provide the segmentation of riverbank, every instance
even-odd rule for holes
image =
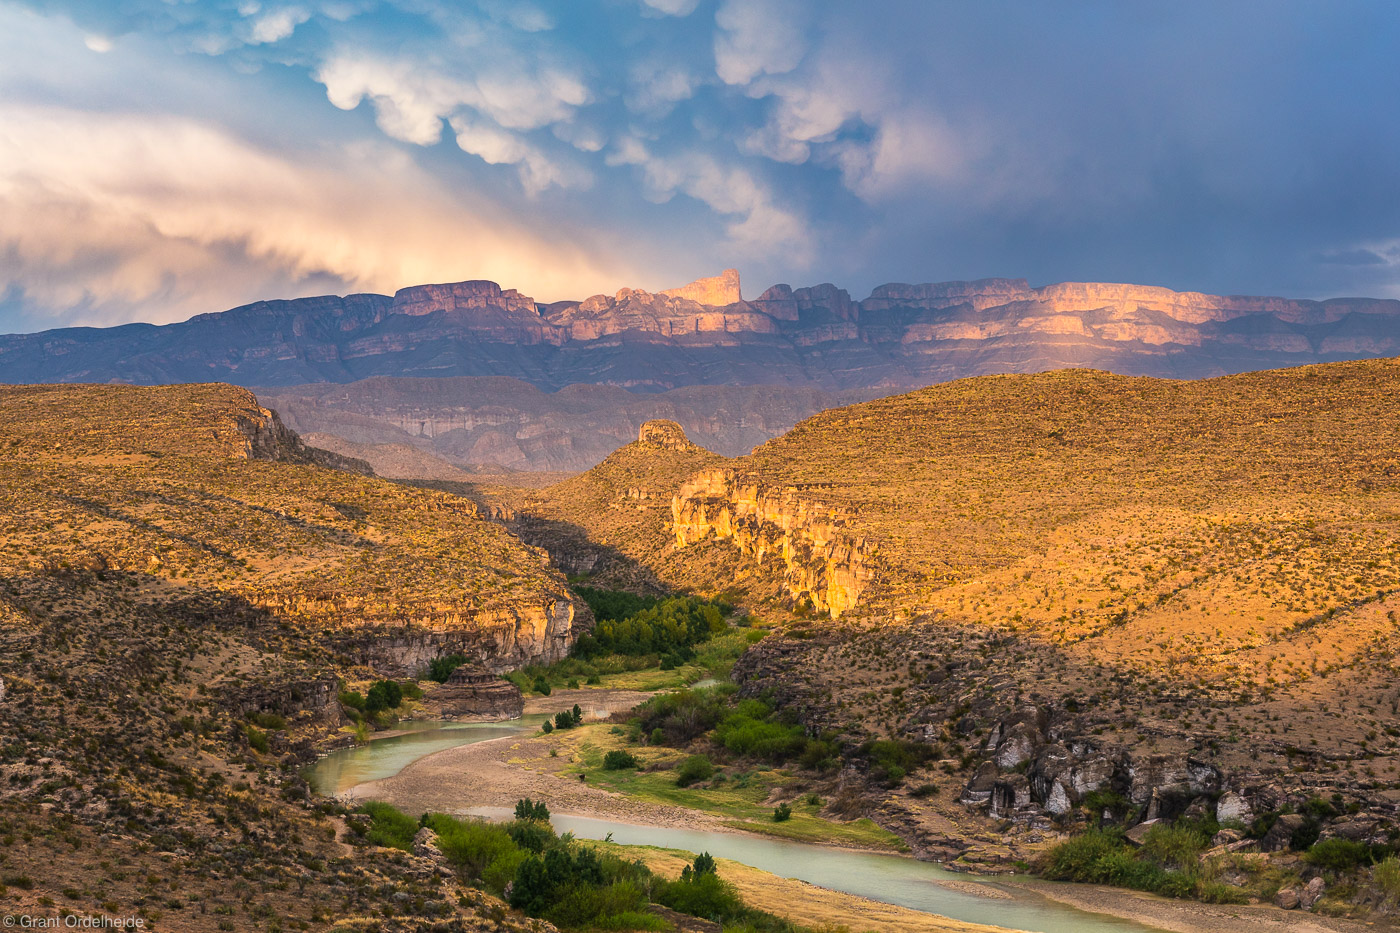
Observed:
[[[778,824],[771,820],[772,804],[764,801],[781,779],[765,772],[748,783],[711,790],[677,788],[671,771],[641,774],[633,770],[607,772],[599,766],[604,750],[622,744],[605,723],[543,735],[534,733],[458,746],[420,758],[391,777],[358,785],[342,795],[346,799],[377,799],[412,813],[431,811],[459,814],[482,807],[510,808],[522,797],[547,800],[552,810],[619,822],[714,832],[739,832],[856,850],[892,854],[906,851],[899,839],[867,820],[836,821],[818,818],[815,807],[798,802],[792,819]]]
[[[1006,928],[964,922],[816,886],[796,879],[786,878],[731,860],[717,859],[720,876],[734,885],[746,903],[762,905],[764,909],[799,924],[819,929],[834,926],[856,931],[879,931],[883,933],[1008,933]],[[621,846],[616,849],[626,857],[640,859],[656,873],[672,877],[677,876],[689,861],[684,853],[647,846]]]
[[[1394,924],[1335,919],[1298,910],[1288,911],[1265,905],[1213,905],[1195,901],[1169,899],[1157,895],[1104,886],[1053,882],[1024,878],[998,879],[997,885],[1093,913],[1117,917],[1176,933],[1374,933],[1378,930],[1399,930]]]

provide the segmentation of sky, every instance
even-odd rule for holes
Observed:
[[[861,299],[877,284],[1017,276],[1032,282],[1119,281],[1225,294],[1400,296],[1400,3],[1379,2],[875,0],[227,0],[0,0],[0,333],[136,321],[169,322],[266,298],[392,291],[412,284],[488,278],[547,302],[634,287],[657,290],[736,266],[749,298],[773,283],[841,285]]]

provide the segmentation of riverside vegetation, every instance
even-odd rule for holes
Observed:
[[[608,843],[590,843],[556,835],[549,823],[549,811],[545,803],[523,799],[516,805],[514,820],[503,824],[425,813],[418,821],[386,804],[370,803],[361,808],[369,820],[358,824],[366,840],[408,851],[427,843],[468,881],[508,901],[528,916],[544,918],[564,930],[673,930],[673,923],[653,910],[656,904],[685,915],[720,923],[730,933],[809,933],[807,929],[745,904],[733,886],[719,876],[714,858],[703,852],[673,880],[659,877],[640,861],[620,858]]]

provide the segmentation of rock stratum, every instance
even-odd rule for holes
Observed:
[[[698,444],[728,456],[739,456],[819,411],[873,396],[874,392],[830,392],[810,387],[762,386],[689,386],[658,393],[638,393],[614,386],[574,384],[550,393],[519,379],[501,377],[373,378],[343,385],[333,383],[256,389],[263,403],[275,409],[289,426],[320,444],[371,462],[378,474],[395,478],[477,481],[482,472],[536,471],[580,472],[593,466],[631,440],[646,421],[664,419],[678,422]]]
[[[728,272],[659,294],[630,288],[581,300],[544,304],[490,281],[413,286],[391,296],[368,294],[265,301],[175,324],[63,329],[0,338],[0,371],[8,382],[120,382],[151,384],[221,380],[248,386],[288,386],[322,382],[346,383],[377,376],[508,376],[553,392],[572,384],[604,384],[651,392],[691,385],[807,385],[828,391],[913,387],[971,375],[1088,366],[1129,374],[1191,378],[1322,361],[1393,355],[1400,351],[1400,301],[1344,297],[1325,301],[1205,294],[1126,284],[1064,283],[1035,288],[1018,279],[881,285],[862,301],[831,284],[800,288],[776,284],[753,300],[742,300],[737,271]]]

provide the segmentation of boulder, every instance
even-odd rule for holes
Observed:
[[[978,804],[988,802],[999,775],[996,765],[991,762],[983,762],[965,788],[960,798],[960,802],[967,804]]]
[[[1278,817],[1274,824],[1260,842],[1261,850],[1266,852],[1281,851],[1289,848],[1290,841],[1294,833],[1304,825],[1306,821],[1303,816],[1296,814],[1285,814]]]
[[[1310,910],[1322,896],[1325,891],[1325,883],[1321,877],[1314,877],[1307,884],[1299,895],[1299,903],[1302,908]]]
[[[1031,760],[1038,746],[1043,742],[1043,737],[1031,723],[1018,723],[1005,730],[1004,736],[996,748],[993,758],[997,765],[1004,769],[1012,769]]]
[[[415,835],[411,843],[411,851],[416,856],[436,859],[441,858],[442,854],[436,843],[437,835],[433,830],[427,827],[421,827]]]
[[[1155,825],[1162,825],[1163,821],[1155,819],[1151,819],[1138,824],[1129,829],[1125,834],[1125,838],[1134,845],[1142,845],[1147,835]]]
[[[1297,909],[1300,905],[1301,900],[1299,892],[1296,888],[1287,887],[1279,890],[1274,899],[1275,905],[1282,909],[1287,910]]]
[[[1158,796],[1193,797],[1214,792],[1220,787],[1221,775],[1216,767],[1181,754],[1142,754],[1129,756],[1127,764],[1128,788],[1129,799],[1140,805],[1148,804],[1155,792]]]
[[[468,717],[478,719],[504,720],[520,717],[523,712],[523,696],[516,685],[476,664],[465,664],[455,669],[444,684],[431,693],[431,699],[440,704],[440,714],[446,718]]]
[[[1018,811],[1031,805],[1030,785],[1026,777],[1020,774],[1014,774],[999,779],[994,783],[990,797],[990,814],[995,818],[1007,818],[1015,815]]]
[[[1220,823],[1236,821],[1248,824],[1254,817],[1253,809],[1245,797],[1234,791],[1226,791],[1216,803],[1216,820]]]

